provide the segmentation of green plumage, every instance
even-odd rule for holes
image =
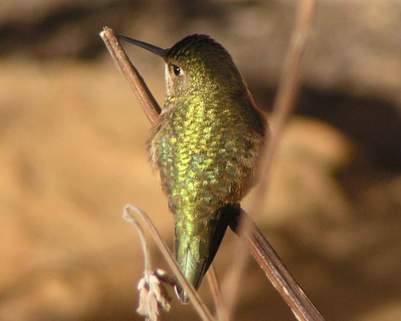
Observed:
[[[206,36],[195,35],[183,39],[166,52],[167,97],[162,110],[160,121],[154,129],[149,145],[152,162],[159,171],[163,190],[167,193],[170,209],[175,214],[176,257],[182,271],[190,283],[198,287],[212,260],[224,234],[227,223],[222,221],[221,209],[227,206],[238,204],[250,188],[253,182],[258,154],[263,142],[264,120],[260,113],[256,110],[247,88],[231,58],[224,48]]]

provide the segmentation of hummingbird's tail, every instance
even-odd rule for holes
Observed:
[[[227,227],[240,210],[239,204],[231,204],[223,207],[218,210],[201,230],[193,228],[189,229],[184,226],[180,230],[180,225],[177,223],[176,232],[176,241],[175,248],[176,258],[181,270],[188,281],[196,290],[199,287],[202,280],[214,258],[217,251],[226,231]],[[188,298],[187,294],[180,286],[176,286],[176,293],[181,302],[188,303]]]

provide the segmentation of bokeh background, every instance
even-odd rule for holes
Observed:
[[[30,0],[1,1],[0,13],[0,321],[93,321],[142,320],[135,313],[137,301],[136,283],[142,274],[142,258],[136,233],[121,217],[122,206],[130,202],[148,211],[164,237],[172,245],[173,221],[155,174],[147,161],[146,144],[150,127],[129,87],[112,62],[98,36],[102,26],[107,25],[122,33],[167,47],[189,33],[207,33],[223,43],[233,56],[261,107],[267,110],[271,108],[293,21],[296,1],[226,1]],[[290,121],[274,165],[272,181],[259,223],[289,268],[328,320],[401,321],[401,2],[397,0],[320,0],[303,67],[303,87],[294,117]],[[253,261],[243,279],[235,320],[292,320],[291,314]],[[129,53],[161,103],[164,95],[163,63],[140,49],[129,48]],[[234,236],[228,232],[216,259],[219,278],[223,278],[233,259]],[[176,305],[162,320],[198,320],[191,307]],[[166,267],[156,248],[152,245],[155,266]],[[206,283],[200,292],[211,305]]]

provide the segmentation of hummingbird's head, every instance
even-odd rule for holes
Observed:
[[[165,74],[168,96],[174,96],[190,92],[196,94],[201,92],[210,94],[221,91],[228,93],[242,92],[245,88],[242,78],[231,57],[224,47],[206,35],[193,34],[184,38],[168,49],[163,49],[147,43],[123,36],[118,36],[122,39],[132,44],[142,47],[163,58],[165,65]]]

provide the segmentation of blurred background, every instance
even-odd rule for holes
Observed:
[[[166,240],[172,245],[173,221],[157,178],[147,160],[146,144],[150,127],[129,87],[117,70],[98,36],[102,26],[107,25],[121,33],[167,48],[189,33],[208,33],[223,44],[232,55],[260,106],[270,111],[293,22],[296,1],[226,1],[14,0],[0,3],[0,321],[87,321],[142,320],[135,312],[137,301],[136,283],[142,275],[143,263],[136,232],[121,217],[123,204],[133,203],[149,213]],[[328,320],[401,321],[401,2],[397,0],[320,0],[303,67],[303,85],[296,111],[289,124],[274,165],[271,185],[259,223],[291,271]],[[255,263],[251,261],[242,285],[235,320],[294,320],[287,308]],[[161,103],[164,96],[163,64],[157,58],[140,49],[129,48],[129,53]],[[215,260],[221,280],[231,263],[235,236],[229,231]],[[171,312],[162,316],[164,320],[198,320],[191,307],[174,304]],[[166,267],[152,243],[155,267]],[[205,282],[201,292],[210,305],[210,296]]]

